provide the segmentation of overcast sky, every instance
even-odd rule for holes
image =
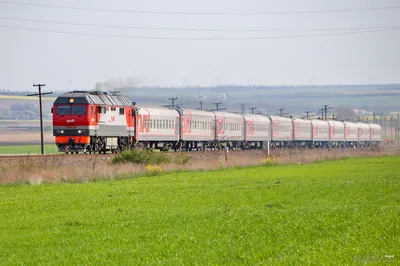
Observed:
[[[32,90],[32,83],[42,82],[52,89],[92,89],[97,82],[119,79],[133,85],[163,85],[167,86],[233,84],[322,84],[393,83],[400,82],[400,29],[378,32],[318,37],[235,40],[174,40],[101,37],[33,31],[22,29],[0,27],[0,88]],[[0,1],[0,25],[16,27],[75,33],[123,36],[175,38],[228,38],[279,37],[361,31],[310,31],[228,32],[176,31],[94,27],[78,25],[66,25],[5,19],[12,18],[84,24],[174,28],[217,29],[248,29],[301,30],[335,28],[366,28],[382,26],[400,26],[400,9],[347,12],[259,15],[227,15],[193,14],[189,15],[94,11],[16,5]],[[279,0],[203,0],[199,1],[177,0],[114,0],[71,0],[67,1],[35,0],[14,0],[20,2],[48,5],[56,5],[104,9],[215,13],[220,12],[232,13],[277,12],[347,9],[400,6],[400,2],[395,0]]]

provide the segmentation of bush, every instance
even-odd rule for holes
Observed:
[[[186,155],[182,153],[178,153],[176,157],[174,159],[174,163],[182,165],[189,163],[189,162],[191,158],[189,155]]]
[[[166,155],[161,153],[153,153],[152,151],[146,150],[139,150],[135,149],[135,150],[124,151],[121,153],[117,155],[112,159],[112,163],[116,164],[119,163],[128,163],[149,164],[157,164],[168,163],[170,158]]]
[[[151,176],[155,175],[159,175],[163,173],[164,173],[164,169],[160,166],[156,165],[146,165],[146,170],[147,174]]]
[[[263,159],[263,164],[266,166],[272,166],[277,164],[278,162],[279,157],[278,159],[278,157],[274,157],[268,156],[264,161]]]

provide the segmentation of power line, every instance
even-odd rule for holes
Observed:
[[[0,25],[0,27],[32,31],[63,34],[99,37],[121,38],[128,39],[140,39],[163,40],[191,40],[195,41],[197,40],[210,41],[233,40],[254,40],[277,39],[287,39],[300,38],[321,37],[328,36],[349,35],[378,32],[397,30],[399,30],[400,28],[399,26],[395,26],[390,28],[380,29],[375,29],[362,31],[358,31],[335,33],[330,33],[314,34],[302,35],[280,36],[270,36],[248,37],[216,37],[218,38],[204,37],[195,38],[189,37],[167,37],[145,36],[139,36],[117,35],[98,34],[92,33],[86,33],[72,32],[53,30],[39,29],[22,27],[5,25]]]
[[[94,27],[107,28],[118,28],[129,29],[152,30],[177,31],[190,31],[213,32],[298,32],[321,31],[331,31],[362,30],[383,29],[396,27],[400,27],[400,25],[384,26],[355,27],[349,28],[320,28],[298,29],[229,29],[193,28],[176,28],[154,27],[132,26],[115,25],[97,24],[84,23],[64,22],[44,20],[28,19],[24,18],[4,17],[0,17],[0,19],[19,21],[30,22],[45,23],[61,25],[82,26]]]
[[[293,11],[286,11],[264,12],[190,12],[168,11],[135,10],[115,9],[92,8],[68,6],[39,4],[31,3],[10,1],[6,1],[0,0],[0,3],[29,6],[51,8],[76,10],[91,11],[114,12],[132,13],[149,14],[177,15],[283,15],[306,14],[333,13],[346,12],[361,12],[370,11],[387,10],[400,9],[400,6],[373,7],[369,8],[360,8],[342,9],[320,10]]]

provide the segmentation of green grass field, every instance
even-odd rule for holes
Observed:
[[[400,157],[385,157],[338,160],[307,165],[266,166],[205,172],[177,172],[158,176],[89,183],[30,185],[24,184],[6,185],[0,186],[0,261],[5,264],[118,264],[122,265],[151,264],[200,264],[327,265],[341,265],[383,262],[399,263],[400,227]]]
[[[0,146],[0,154],[40,154],[41,152],[41,146],[39,145],[18,145],[16,146]],[[54,144],[45,144],[45,154],[53,154],[58,153],[58,149],[56,145]]]

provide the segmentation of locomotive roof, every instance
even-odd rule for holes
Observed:
[[[54,104],[69,104],[69,98],[74,98],[74,104],[91,104],[111,106],[133,106],[132,102],[124,96],[114,95],[110,95],[105,92],[77,91],[68,92],[63,94],[57,98]]]

